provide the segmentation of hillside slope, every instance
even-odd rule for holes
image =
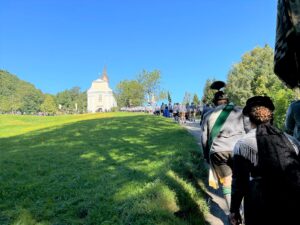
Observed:
[[[195,140],[186,130],[168,119],[147,115],[123,113],[104,113],[102,114],[58,117],[0,116],[0,123],[5,125],[0,127],[0,172],[0,224],[86,224],[126,224],[130,225],[151,224],[205,224],[204,215],[208,210],[200,187],[196,187],[193,178],[195,174],[204,174],[202,159]],[[18,121],[19,126],[10,133],[5,134],[9,129],[14,127]]]

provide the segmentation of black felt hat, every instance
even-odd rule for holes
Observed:
[[[226,94],[222,91],[219,91],[215,93],[214,96],[213,101],[216,105],[217,101],[222,100],[228,100],[228,98]]]
[[[222,81],[214,81],[210,86],[210,88],[216,90],[220,90],[220,89],[225,87],[226,85],[226,83]]]
[[[246,103],[246,105],[243,110],[243,114],[245,115],[249,115],[250,112],[252,107],[259,106],[263,106],[271,110],[272,111],[274,111],[275,107],[271,99],[267,96],[256,96],[249,98]]]

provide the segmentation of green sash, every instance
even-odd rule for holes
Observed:
[[[208,144],[208,149],[210,152],[210,149],[214,139],[219,133],[223,125],[228,117],[230,113],[234,108],[234,104],[231,103],[226,105],[218,117],[211,131],[211,134],[209,135]]]

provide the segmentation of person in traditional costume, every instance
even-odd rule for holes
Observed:
[[[222,191],[228,207],[227,213],[229,212],[231,193],[232,162],[234,144],[250,129],[250,124],[248,120],[244,118],[241,108],[231,103],[226,95],[223,91],[217,91],[214,96],[214,103],[217,107],[206,113],[203,119],[201,130],[201,134],[202,147],[204,151],[204,156],[208,163],[210,164],[212,173],[222,185]],[[209,182],[209,185],[217,189],[219,185],[211,185]]]
[[[243,114],[249,117],[252,129],[242,138],[235,144],[234,148],[232,186],[232,191],[230,213],[229,218],[231,225],[237,225],[241,224],[240,205],[244,197],[244,213],[245,225],[293,225],[300,224],[300,219],[296,218],[299,206],[299,179],[294,179],[300,176],[299,152],[300,146],[298,141],[293,137],[283,132],[272,126],[273,118],[274,105],[271,99],[266,96],[256,96],[247,100],[246,105],[243,110]],[[292,160],[288,156],[293,156],[296,161],[289,165]],[[292,173],[294,178],[290,177],[288,171]],[[284,166],[286,171],[282,172]]]

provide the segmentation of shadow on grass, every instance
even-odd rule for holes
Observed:
[[[180,127],[166,119],[149,116],[133,116],[129,117],[107,118],[82,121],[67,125],[49,128],[13,137],[0,139],[0,172],[0,224],[12,224],[26,209],[26,215],[31,214],[33,219],[41,224],[151,224],[154,220],[156,224],[196,224],[191,220],[187,220],[188,216],[197,217],[196,221],[202,221],[203,214],[197,205],[196,200],[183,191],[180,185],[164,176],[170,169],[177,171],[184,169],[192,151],[197,147],[192,137]],[[129,215],[132,205],[138,211],[141,205],[136,203],[143,199],[145,203],[145,212],[149,215],[154,212],[155,218],[150,219],[145,217],[135,222],[132,216],[137,214],[136,210]],[[153,198],[154,193],[160,193],[159,189],[166,190],[162,194],[172,207],[166,207],[161,210],[156,211],[155,203],[160,203],[159,198]],[[159,178],[164,179],[158,186],[164,188],[154,188],[157,192],[145,191],[145,187],[156,182]],[[185,207],[183,199],[193,207],[197,207],[189,213],[188,210],[181,210]],[[174,216],[174,212],[185,212],[179,218]],[[129,223],[124,222],[130,217]],[[175,197],[171,194],[175,191]],[[155,205],[150,199],[154,199]]]

